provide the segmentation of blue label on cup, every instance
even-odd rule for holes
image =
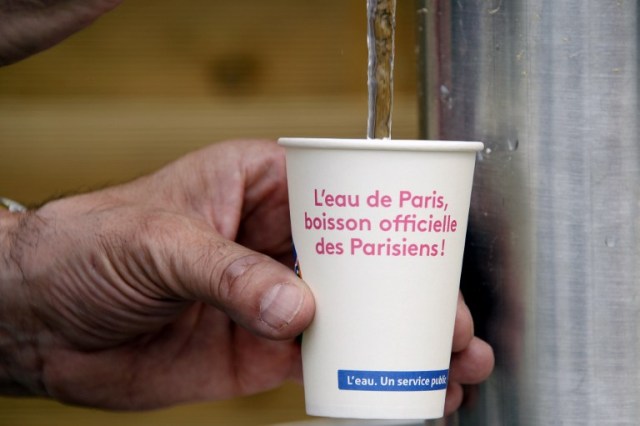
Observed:
[[[338,388],[342,390],[378,391],[414,392],[417,391],[433,391],[446,389],[448,380],[448,375],[449,369],[445,370],[423,371],[374,371],[352,370],[338,370]]]

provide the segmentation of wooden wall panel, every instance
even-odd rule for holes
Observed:
[[[168,0],[125,0],[121,6],[99,20],[92,26],[49,51],[0,71],[0,95],[40,96],[99,96],[103,97],[162,96],[216,97],[234,95],[254,96],[258,95],[281,96],[317,94],[324,95],[366,94],[366,18],[364,0],[184,0],[179,2]],[[401,92],[413,91],[415,87],[414,37],[412,0],[399,1],[396,72],[397,90]]]

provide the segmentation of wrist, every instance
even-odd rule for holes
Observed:
[[[4,209],[0,209],[0,266],[0,305],[0,322],[4,319],[6,313],[11,308],[9,300],[13,299],[12,294],[14,290],[18,287],[21,280],[20,268],[15,251],[15,241],[18,236],[20,226],[21,214],[12,213]]]
[[[31,213],[12,213],[0,208],[0,394],[11,395],[30,395],[43,394],[40,378],[40,368],[41,364],[37,349],[35,327],[35,319],[29,314],[30,310],[25,293],[24,271],[22,271],[20,242],[23,238],[28,217]]]

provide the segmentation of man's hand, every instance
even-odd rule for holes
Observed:
[[[294,338],[311,323],[315,307],[311,291],[291,270],[292,255],[283,149],[271,142],[220,143],[192,153],[149,176],[124,185],[52,202],[33,212],[0,216],[0,264],[7,266],[0,271],[0,390],[6,393],[45,395],[70,403],[117,409],[144,409],[191,401],[219,399],[265,391],[301,374],[299,348]],[[458,307],[446,411],[453,412],[462,401],[462,385],[485,380],[493,367],[493,353],[488,345],[473,336],[473,320],[461,297]]]

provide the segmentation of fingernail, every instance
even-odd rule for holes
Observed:
[[[298,287],[292,284],[279,284],[274,286],[263,296],[260,306],[260,319],[269,326],[275,329],[280,329],[288,325],[298,313],[303,303],[304,297],[304,292]]]

